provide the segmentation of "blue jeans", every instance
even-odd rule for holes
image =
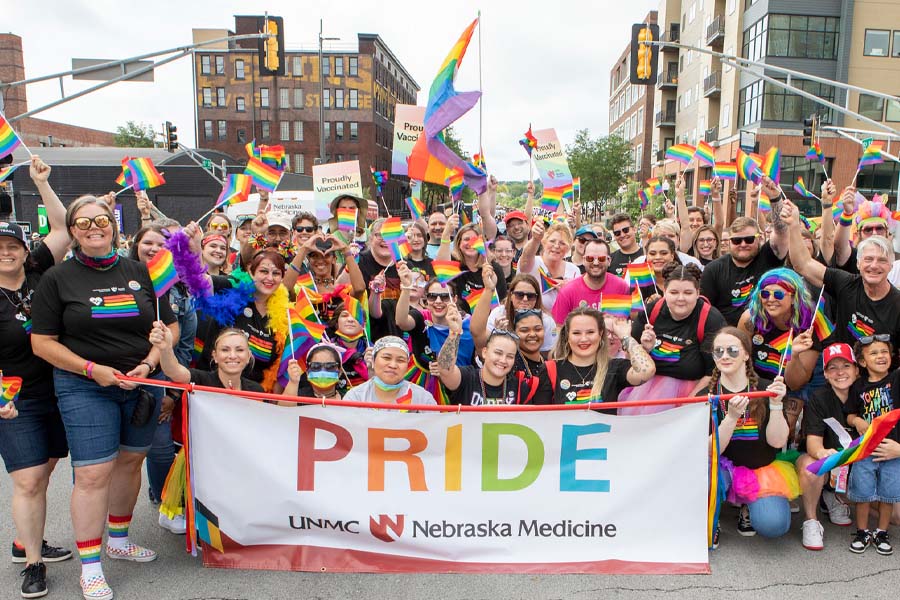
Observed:
[[[878,501],[888,503],[895,503],[900,502],[900,459],[875,462],[871,455],[851,465],[848,489],[848,498],[852,501],[857,503]]]
[[[151,447],[147,454],[146,467],[149,485],[149,495],[152,502],[159,503],[167,476],[175,457],[177,450],[171,434],[171,420],[163,423],[158,423],[155,430]]]
[[[52,458],[63,458],[68,455],[66,436],[55,397],[48,398],[30,398],[17,400],[15,404],[19,415],[12,419],[0,419],[0,456],[4,461],[7,473],[46,464]]]
[[[748,505],[751,523],[753,527],[760,536],[768,538],[777,538],[786,534],[790,530],[791,516],[789,502],[784,496],[770,496],[768,497],[760,498]]]

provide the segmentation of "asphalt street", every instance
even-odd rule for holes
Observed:
[[[144,565],[104,559],[104,571],[118,599],[189,600],[322,599],[401,599],[405,598],[492,599],[688,598],[692,600],[732,598],[883,598],[895,597],[900,586],[900,531],[895,531],[896,555],[879,557],[871,547],[863,556],[849,552],[850,530],[826,523],[826,549],[820,552],[805,551],[800,544],[800,515],[794,515],[794,526],[786,537],[773,541],[737,535],[735,510],[725,510],[720,548],[711,555],[712,576],[482,575],[400,574],[387,575],[220,570],[202,568],[201,561],[184,552],[184,538],[160,529],[144,490],[130,528],[135,541],[159,551],[159,560]],[[48,503],[47,539],[52,543],[75,549],[68,510],[71,476],[68,462],[61,462],[52,480]],[[78,560],[74,559],[48,566],[49,598],[80,599]],[[7,476],[0,476],[0,540],[8,549],[15,533],[9,512],[11,483]],[[21,566],[10,563],[0,570],[0,598],[19,598]]]

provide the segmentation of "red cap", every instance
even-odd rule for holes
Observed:
[[[837,358],[842,358],[855,365],[856,361],[852,349],[848,344],[842,343],[835,343],[830,345],[823,350],[823,366],[827,366],[830,361]]]
[[[528,224],[528,220],[524,212],[515,210],[506,214],[503,220],[507,224],[509,220],[514,219],[519,219]]]

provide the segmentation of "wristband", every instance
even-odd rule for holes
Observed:
[[[154,372],[154,368],[149,362],[145,361],[142,361],[138,364],[148,366],[149,371],[148,375]]]
[[[293,264],[293,262],[289,263],[288,262],[288,266],[297,273],[297,274],[302,275],[302,273],[300,269]]]
[[[831,208],[833,207],[833,203],[828,204],[822,203],[822,207],[825,208]]]
[[[853,219],[853,215],[848,215],[842,212],[840,216],[839,221],[840,225],[844,227],[848,227],[852,225]]]
[[[415,286],[414,285],[406,286],[401,285],[400,288],[402,290],[409,290],[409,291],[413,290]]]
[[[452,243],[452,239],[443,238],[442,237],[440,241],[442,245],[443,244],[448,244]]]
[[[770,402],[769,407],[770,411],[776,411],[783,410],[783,404],[771,404]]]
[[[82,372],[84,376],[90,379],[93,379],[92,374],[93,367],[95,366],[95,363],[91,361],[87,361],[84,366]]]

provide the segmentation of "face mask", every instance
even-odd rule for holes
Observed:
[[[387,384],[376,375],[373,379],[375,386],[379,389],[383,391],[395,391],[399,389],[405,382],[405,380],[401,380],[401,381],[395,384]]]
[[[308,381],[313,385],[319,388],[327,388],[337,383],[340,375],[336,372],[328,371],[314,371],[308,373],[307,376]]]

